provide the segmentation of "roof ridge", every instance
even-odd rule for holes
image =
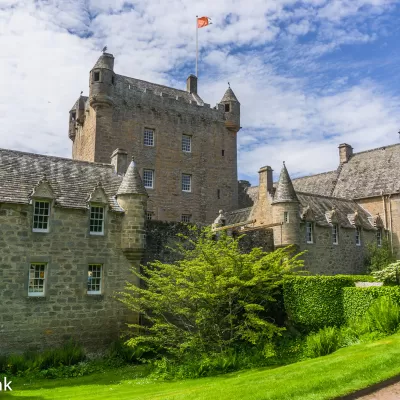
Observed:
[[[311,196],[319,197],[323,198],[334,199],[336,200],[350,202],[354,203],[356,202],[352,199],[342,198],[341,197],[329,196],[317,194],[306,192],[296,191],[297,194]]]
[[[355,153],[351,156],[349,161],[355,156],[361,154],[371,152],[378,150],[383,150],[387,148],[395,147],[396,146],[400,146],[400,143],[395,143],[397,144],[393,144],[379,147],[372,149],[362,151]]]
[[[232,214],[240,212],[243,212],[245,210],[249,210],[250,208],[250,210],[254,207],[252,206],[248,207],[246,207],[230,211],[229,211],[224,214]]]
[[[0,153],[3,152],[11,152],[15,153],[28,155],[38,157],[52,158],[53,159],[68,161],[74,163],[79,163],[92,165],[99,166],[103,166],[114,169],[113,165],[111,164],[95,162],[86,161],[82,160],[76,160],[69,158],[61,157],[50,155],[39,154],[37,153],[25,152],[17,150],[0,148]]]

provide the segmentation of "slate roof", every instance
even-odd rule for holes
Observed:
[[[123,178],[116,174],[112,165],[79,161],[63,158],[34,154],[11,150],[0,149],[0,203],[10,203],[29,204],[31,191],[45,175],[55,193],[57,206],[82,209],[87,208],[87,200],[98,182],[101,183],[108,198],[110,209],[119,212],[124,212],[118,204],[115,197]]]
[[[349,198],[362,198],[376,196],[380,196],[381,192],[385,194],[400,192],[400,144],[396,144],[389,146],[383,147],[353,154],[348,162],[342,165],[337,184],[333,192],[333,196]]]
[[[314,195],[313,194],[297,192],[297,196],[300,202],[300,214],[302,214],[307,206],[309,206],[314,215],[316,223],[321,226],[332,226],[327,220],[326,213],[330,212],[335,209],[338,222],[339,225],[344,228],[354,228],[350,221],[355,212],[357,212],[360,224],[364,230],[374,230],[374,228],[368,220],[371,216],[368,212],[351,200],[335,198],[326,196]]]
[[[248,221],[251,213],[252,207],[248,207],[228,212],[224,213],[224,214],[226,218],[226,225],[230,225],[242,222]]]
[[[85,104],[86,104],[86,103],[88,99],[88,97],[86,96],[80,96],[76,101],[70,110],[71,111],[73,111],[77,109],[78,108],[80,99],[82,99]]]
[[[124,176],[121,184],[118,190],[117,195],[126,194],[141,194],[148,195],[144,186],[135,162],[134,163],[133,158]]]
[[[284,163],[281,171],[280,176],[276,190],[274,196],[273,203],[290,202],[298,202],[297,196],[285,164]]]
[[[328,172],[322,173],[314,175],[297,178],[292,180],[295,190],[298,191],[316,194],[324,196],[330,196],[334,189],[338,175],[338,171],[330,171]]]
[[[239,102],[236,96],[231,88],[229,87],[226,91],[221,101],[221,103],[231,101]]]

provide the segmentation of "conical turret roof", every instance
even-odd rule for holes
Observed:
[[[232,89],[229,87],[226,91],[221,101],[221,103],[225,102],[234,101],[239,103],[239,102]]]
[[[299,202],[294,188],[285,164],[283,162],[283,167],[281,171],[279,180],[277,188],[274,197],[273,203],[292,202]]]
[[[114,58],[113,54],[107,53],[103,53],[99,58],[93,68],[93,69],[98,68],[113,70],[114,66]]]
[[[120,186],[117,193],[117,196],[123,194],[147,194],[146,190],[141,179],[137,166],[133,159],[128,167],[128,168]]]

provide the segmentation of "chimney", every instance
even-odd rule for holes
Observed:
[[[269,166],[265,166],[259,169],[259,195],[262,194],[266,194],[267,191],[271,194],[272,194],[273,186],[273,171],[271,167]]]
[[[111,156],[111,163],[114,167],[115,171],[118,175],[125,175],[126,171],[127,171],[128,165],[127,161],[128,161],[127,155],[128,155],[127,151],[117,148],[118,149],[114,150]]]
[[[353,154],[353,149],[349,144],[343,143],[339,145],[339,150],[340,164],[347,163]]]
[[[198,80],[196,76],[192,74],[187,78],[187,92],[197,94],[197,82]]]

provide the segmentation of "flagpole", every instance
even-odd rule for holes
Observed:
[[[196,14],[196,77],[198,77],[198,17]]]

